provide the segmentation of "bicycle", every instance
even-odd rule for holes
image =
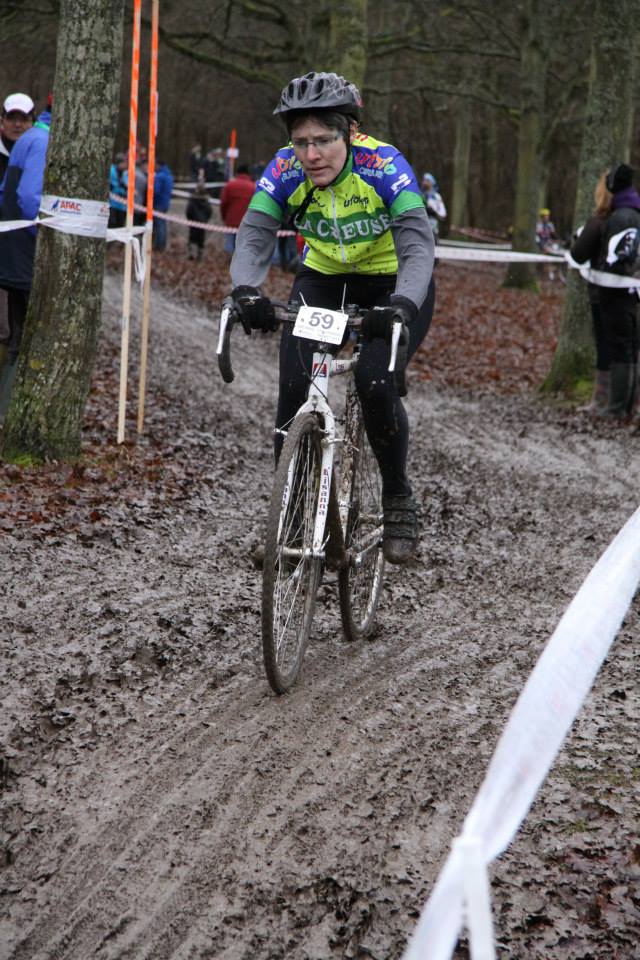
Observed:
[[[335,417],[328,400],[330,377],[352,373],[359,359],[361,314],[356,306],[349,306],[345,312],[273,302],[278,322],[295,322],[293,333],[316,341],[308,397],[287,429],[275,474],[267,518],[262,583],[262,641],[265,670],[272,689],[279,695],[289,690],[297,679],[311,631],[317,592],[324,568],[337,571],[342,627],[348,640],[358,640],[370,634],[375,620],[385,563],[382,550],[382,490],[378,466],[367,439],[353,375],[347,384],[343,435],[338,437]],[[230,356],[230,334],[238,318],[229,300],[222,307],[217,353],[220,371],[226,383],[235,379]],[[406,331],[400,322],[394,324],[389,370],[395,370],[397,357],[406,349]],[[353,356],[341,359],[331,353],[343,343],[345,329],[353,343]],[[406,394],[403,361],[395,374],[401,395]],[[339,471],[335,471],[335,450],[340,445]]]

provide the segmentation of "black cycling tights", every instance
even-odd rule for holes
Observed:
[[[387,367],[389,362],[389,347],[382,339],[363,343],[355,376],[356,387],[362,404],[366,431],[380,468],[385,496],[411,494],[411,489],[406,472],[408,441],[408,422],[406,412]],[[363,276],[350,274],[324,275],[303,266],[297,274],[290,298],[304,301],[307,305],[338,309],[344,304],[355,304],[364,309],[389,303],[389,295],[395,291],[396,275]],[[284,325],[280,347],[280,376],[276,428],[284,428],[290,422],[307,396],[313,354],[316,344],[312,341],[291,336],[292,325]],[[432,278],[427,297],[416,319],[410,326],[409,357],[413,355],[428,332],[435,300],[435,286]],[[275,453],[278,460],[283,441],[282,434],[275,433]]]

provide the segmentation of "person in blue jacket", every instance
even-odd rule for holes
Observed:
[[[9,337],[3,341],[6,355],[0,376],[0,416],[4,416],[8,405],[22,336],[32,281],[37,235],[37,227],[29,227],[0,233],[0,287],[8,292],[8,305]],[[36,219],[40,205],[51,119],[50,111],[46,110],[39,115],[35,124],[20,137],[11,152],[5,176],[0,187],[0,220]]]
[[[169,167],[165,162],[159,160],[154,179],[154,210],[166,214],[169,210],[173,188],[174,179]],[[163,219],[154,217],[153,226],[153,249],[160,251],[166,249],[167,237],[167,221]]]
[[[123,180],[123,174],[127,167],[127,155],[124,153],[117,153],[110,167],[109,228],[119,228],[124,226],[126,221],[126,200],[127,190]],[[115,199],[122,196],[122,200]]]

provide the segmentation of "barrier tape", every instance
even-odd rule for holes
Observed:
[[[53,195],[42,195],[39,218],[27,220],[0,221],[0,232],[6,232],[38,226],[43,226],[73,235],[131,244],[133,253],[136,280],[141,283],[144,278],[144,254],[139,241],[140,235],[151,229],[151,225],[114,228],[108,228],[109,206],[107,202],[83,199],[61,197]]]
[[[39,221],[45,225],[65,233],[98,238],[105,238],[107,234],[109,211],[109,203],[91,200],[66,198],[47,194],[42,196],[39,212],[45,216]]]
[[[578,270],[580,274],[586,281],[595,285],[610,288],[627,288],[632,292],[636,292],[640,297],[640,278],[626,276],[600,271],[593,269],[586,264],[578,264],[571,256],[569,252],[566,252],[565,257],[569,266]]]
[[[437,244],[435,250],[435,254],[438,259],[461,260],[470,260],[480,262],[551,262],[561,265],[565,262],[565,257],[558,255],[539,254],[500,249],[493,246],[471,247],[445,246]]]
[[[236,234],[239,228],[216,224],[203,223],[199,221],[194,221],[178,215],[153,210],[153,215],[154,219],[162,219],[168,222],[172,222],[179,225],[193,227],[210,232],[227,234],[231,233]],[[297,236],[294,231],[279,230],[277,233],[278,237],[285,236]],[[134,204],[134,209],[140,212],[146,212],[146,207],[138,204]],[[113,194],[109,196],[113,199],[121,199]],[[217,201],[209,199],[212,204]]]
[[[446,238],[448,239],[441,239],[437,242],[443,246],[474,248],[478,248],[478,243],[472,241],[454,240]],[[492,240],[489,240],[482,244],[485,248],[495,250],[511,250],[513,245],[509,242],[496,242]]]
[[[109,206],[106,202],[44,195],[40,207],[41,218],[33,220],[0,221],[0,233],[39,225],[43,225],[71,234],[132,244],[136,268],[136,279],[140,280],[139,270],[144,268],[144,256],[139,247],[138,235],[144,232],[149,227],[108,228]],[[435,254],[438,259],[449,260],[467,260],[479,262],[542,262],[564,264],[579,271],[586,281],[595,285],[611,288],[627,289],[640,295],[640,278],[628,277],[592,269],[588,266],[576,263],[567,251],[560,255],[538,254],[508,250],[497,244],[475,247],[453,241],[445,241],[435,246]],[[153,217],[185,226],[222,234],[237,233],[238,228],[215,224],[205,224],[172,214],[153,211]],[[292,231],[278,230],[278,237],[297,235]],[[146,212],[146,207],[135,204],[134,209],[140,212]],[[111,194],[109,198],[120,200],[119,196]]]
[[[492,929],[488,901],[484,907],[483,885],[488,883],[487,866],[507,848],[526,816],[616,636],[640,582],[640,507],[629,519],[589,573],[559,623],[521,693],[501,737],[480,790],[465,821],[462,833],[463,843],[455,842],[404,954],[403,960],[450,960],[466,915],[472,938],[472,956],[494,957],[494,953],[487,950],[486,929]],[[475,870],[475,883],[464,878],[472,865],[470,851],[481,858],[481,871]],[[480,951],[474,952],[472,916],[479,936]]]

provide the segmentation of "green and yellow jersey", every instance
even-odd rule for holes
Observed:
[[[249,209],[269,215],[283,225],[300,209],[304,209],[295,226],[306,241],[302,257],[305,265],[324,274],[360,273],[365,274],[395,274],[399,267],[390,227],[396,218],[407,211],[425,206],[411,166],[395,147],[359,132],[354,138],[345,168],[333,183],[323,188],[315,188],[311,180],[306,177],[291,145],[279,150],[259,181]],[[305,208],[305,201],[311,192],[313,197]]]

